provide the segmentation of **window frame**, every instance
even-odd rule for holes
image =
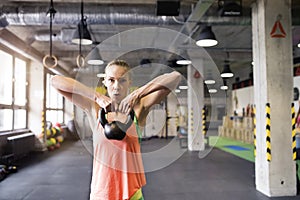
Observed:
[[[58,106],[54,107],[48,107],[46,106],[51,105],[50,102],[47,102],[49,98],[48,99],[47,95],[50,94],[50,90],[49,92],[48,89],[52,90],[56,90],[51,86],[50,81],[50,79],[52,75],[54,75],[55,74],[49,71],[46,71],[45,74],[45,82],[46,84],[44,88],[45,88],[45,107],[46,121],[44,122],[50,121],[48,116],[47,115],[47,111],[61,111],[63,114],[62,118],[62,122],[59,123],[64,123],[65,121],[65,114],[64,116],[65,110],[65,99],[62,95],[57,92],[57,95],[60,95],[62,100],[62,108],[58,108]],[[49,83],[48,80],[48,74],[49,76]]]
[[[11,80],[12,82],[12,89],[11,87],[12,93],[12,99],[11,104],[1,104],[0,102],[0,110],[7,109],[12,110],[12,119],[11,123],[12,129],[6,130],[2,130],[0,131],[0,135],[9,132],[18,132],[24,130],[28,130],[28,119],[29,113],[28,115],[29,105],[29,90],[28,86],[29,80],[29,76],[28,76],[30,60],[22,55],[2,45],[0,45],[0,50],[12,56],[12,67],[13,67]],[[16,58],[17,58],[25,62],[26,66],[26,76],[25,81],[26,87],[25,85],[26,90],[25,101],[25,105],[16,105],[15,102],[15,74],[16,62]],[[15,123],[15,114],[16,110],[18,110],[21,109],[25,110],[26,114],[26,118],[25,127],[21,128],[15,128],[16,124]]]

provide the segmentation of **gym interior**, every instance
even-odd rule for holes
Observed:
[[[102,82],[106,64],[115,59],[125,60],[131,65],[132,92],[161,74],[177,71],[182,75],[179,85],[160,103],[152,107],[147,117],[147,123],[143,130],[140,143],[147,184],[142,188],[144,199],[187,200],[194,199],[209,200],[213,199],[232,200],[264,200],[271,199],[288,200],[299,199],[300,185],[300,104],[299,93],[300,81],[300,1],[294,0],[100,0],[2,0],[0,4],[0,59],[0,200],[9,200],[71,199],[80,200],[89,199],[93,160],[93,135],[86,113],[61,96],[51,85],[51,76],[60,75],[73,78],[103,95],[107,92]]]

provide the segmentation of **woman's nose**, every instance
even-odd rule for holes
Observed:
[[[115,87],[113,88],[117,88],[116,89],[120,87],[120,84],[118,80],[115,81],[113,86]]]

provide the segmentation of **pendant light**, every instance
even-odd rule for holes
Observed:
[[[86,59],[88,64],[93,65],[100,65],[104,64],[104,62],[101,56],[98,48],[96,46],[90,53],[87,57]]]
[[[197,39],[196,37],[197,42],[196,40],[196,45],[202,47],[209,47],[214,46],[218,44],[218,42],[211,28],[211,26],[205,26],[201,31],[198,37]]]
[[[192,61],[190,60],[186,50],[180,50],[179,57],[179,58],[176,62],[176,64],[181,65],[188,65],[192,63]]]
[[[224,85],[220,86],[220,89],[225,91],[229,89],[228,88],[226,80],[223,80],[223,84]]]
[[[223,70],[221,74],[221,77],[224,78],[230,78],[234,76],[234,75],[230,68],[229,61],[229,52],[226,52],[227,58],[225,61],[223,68]]]
[[[83,0],[81,2],[81,19],[77,26],[77,28],[73,35],[72,39],[72,43],[77,44],[81,43],[81,45],[89,45],[93,43],[90,33],[87,27],[86,17],[84,17],[83,10]]]
[[[216,83],[216,82],[212,77],[211,71],[210,73],[209,71],[207,77],[205,77],[204,83],[207,85],[212,85]]]
[[[212,79],[207,79],[203,82],[207,85],[211,85],[215,84],[216,81]]]
[[[213,89],[209,89],[208,92],[211,94],[217,93],[217,89],[211,88]]]
[[[222,73],[221,72],[221,77],[224,78],[230,78],[234,76],[234,75],[230,68],[229,61],[227,60],[225,60],[225,62]]]

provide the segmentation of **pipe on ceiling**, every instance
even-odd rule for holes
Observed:
[[[156,4],[150,4],[143,5],[139,4],[130,5],[120,4],[95,4],[87,3],[84,7],[84,14],[87,18],[87,24],[113,24],[152,25],[167,24],[171,25],[175,24],[178,25],[178,21],[184,21],[192,11],[191,7],[186,5],[181,6],[180,11],[180,15],[175,20],[171,17],[167,17],[166,19],[156,16]],[[45,3],[30,3],[25,4],[20,3],[16,4],[1,5],[0,9],[0,17],[8,22],[9,25],[49,25],[49,18],[46,14],[49,8],[49,5]],[[53,24],[68,25],[77,25],[81,18],[80,4],[76,3],[55,3],[54,8],[57,12],[53,20]]]

